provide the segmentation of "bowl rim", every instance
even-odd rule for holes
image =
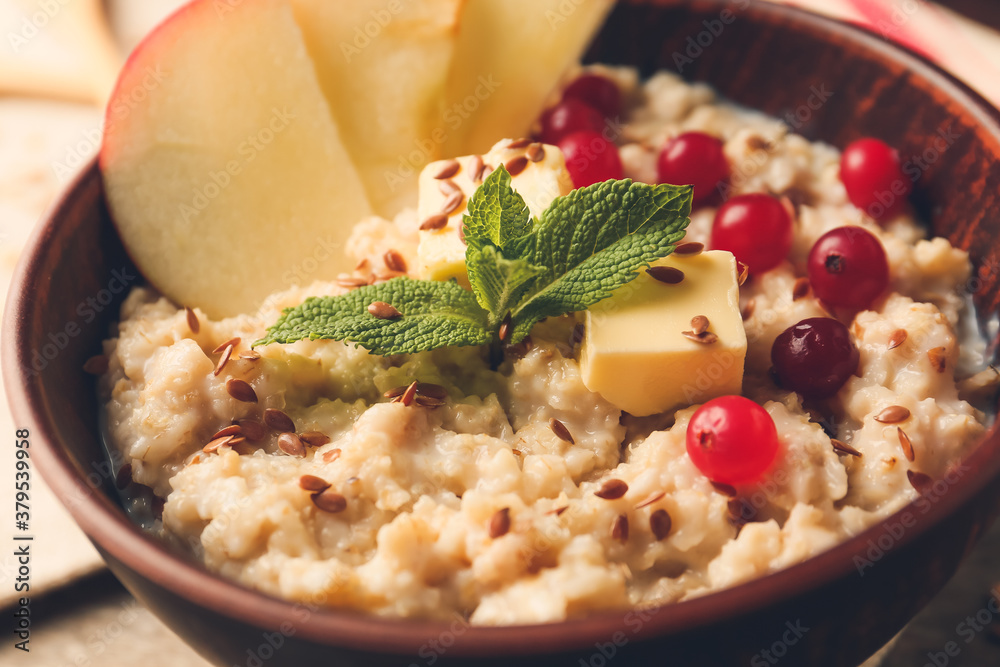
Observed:
[[[593,641],[616,632],[633,609],[610,610],[555,623],[505,626],[465,626],[459,634],[454,622],[385,618],[347,609],[307,607],[306,619],[297,619],[305,604],[279,599],[216,575],[141,531],[109,497],[91,486],[78,474],[46,417],[49,413],[40,381],[20,372],[30,358],[31,345],[23,326],[33,308],[32,286],[42,281],[42,259],[75,198],[100,176],[95,157],[70,184],[31,234],[12,277],[2,325],[3,378],[15,424],[25,424],[31,431],[31,455],[43,477],[90,539],[103,551],[143,577],[197,605],[265,631],[275,629],[285,620],[296,618],[295,636],[321,644],[364,651],[373,649],[399,655],[412,655],[433,638],[451,631],[457,640],[448,650],[449,657],[513,656],[592,648]],[[693,599],[651,608],[634,640],[675,634],[777,604],[829,584],[849,572],[871,542],[913,508],[918,499],[858,534],[805,561],[749,581]],[[813,33],[835,34],[915,73],[967,110],[1000,142],[1000,113],[973,89],[922,56],[863,27],[796,8],[753,1],[754,20],[772,23],[783,19]],[[975,472],[942,496],[894,543],[893,550],[910,543],[994,481],[1000,471],[1000,457],[988,457],[986,444],[1000,441],[1000,428],[995,422],[964,463]],[[699,0],[694,6],[727,6],[724,0]]]

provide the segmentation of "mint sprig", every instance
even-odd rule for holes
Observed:
[[[351,341],[378,355],[411,353],[449,346],[498,344],[502,323],[509,320],[507,343],[519,343],[541,319],[584,310],[633,280],[650,263],[672,253],[690,221],[691,193],[690,186],[648,185],[625,180],[609,181],[578,189],[554,201],[538,220],[532,219],[522,197],[512,189],[510,175],[501,164],[470,198],[463,231],[467,245],[466,262],[472,293],[455,283],[397,278],[381,284],[362,287],[338,297],[312,297],[299,306],[285,310],[280,319],[256,345],[312,339]],[[398,319],[380,319],[370,313],[367,306],[377,301],[389,303],[402,314]]]

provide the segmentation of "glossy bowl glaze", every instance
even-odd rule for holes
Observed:
[[[81,371],[85,359],[96,353],[135,274],[107,214],[99,172],[92,164],[64,195],[30,241],[13,281],[3,325],[4,378],[17,424],[31,430],[32,459],[128,589],[205,657],[220,665],[521,665],[605,665],[614,657],[619,664],[771,665],[763,652],[787,665],[855,665],[889,639],[943,586],[993,518],[1000,503],[1000,438],[994,428],[952,481],[940,481],[924,498],[860,535],[800,565],[712,595],[648,611],[611,612],[551,625],[491,628],[468,627],[460,620],[450,623],[381,620],[351,612],[298,605],[271,598],[215,576],[142,533],[121,511],[100,446],[94,380]],[[924,163],[915,202],[934,232],[971,251],[980,275],[968,285],[983,318],[995,314],[1000,296],[996,258],[1000,243],[1000,131],[997,112],[973,92],[921,58],[860,29],[792,9],[742,0],[693,0],[689,2],[629,2],[618,5],[590,52],[587,60],[636,65],[647,75],[661,67],[710,84],[729,99],[786,119],[798,133],[842,147],[859,136],[874,135],[899,148],[901,154],[921,156]]]

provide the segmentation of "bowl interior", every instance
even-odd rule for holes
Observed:
[[[933,232],[970,251],[980,273],[969,287],[983,320],[995,315],[1000,298],[995,246],[1000,235],[1000,127],[996,114],[971,91],[917,57],[860,30],[794,10],[758,3],[694,0],[681,7],[674,2],[619,3],[586,60],[634,65],[647,75],[658,69],[679,72],[687,79],[708,82],[728,99],[786,119],[796,132],[840,146],[860,136],[877,136],[920,163],[915,202]],[[85,359],[100,352],[100,341],[108,335],[126,291],[140,281],[109,220],[97,167],[91,164],[31,240],[13,283],[4,324],[4,373],[15,416],[34,431],[39,467],[83,528],[108,556],[157,584],[199,604],[265,629],[293,613],[292,605],[263,596],[217,578],[141,534],[122,513],[113,488],[115,470],[105,462],[99,437],[94,379],[81,372]],[[635,638],[675,635],[722,622],[811,591],[831,597],[831,586],[854,569],[852,557],[862,553],[879,526],[808,562],[728,591],[677,605],[642,624]],[[869,633],[853,643],[831,641],[828,651],[835,661],[861,658],[882,643],[942,585],[994,509],[996,498],[990,495],[967,524],[952,525],[954,543],[942,546],[940,571],[913,571],[920,584],[900,593],[883,620],[873,616]],[[469,630],[460,637],[451,656],[519,654],[584,647],[622,627],[622,614],[612,613],[550,626]],[[319,610],[300,626],[300,636],[322,643],[411,654],[443,628],[435,623],[378,621],[347,612]],[[960,487],[937,503],[894,548],[902,549],[982,492],[1000,467],[997,439],[993,432],[973,457],[976,465]],[[863,588],[843,587],[843,604],[857,603]],[[865,582],[869,591],[879,591],[878,574]],[[845,617],[842,631],[847,634],[858,619]],[[893,580],[887,573],[883,590],[891,590]]]

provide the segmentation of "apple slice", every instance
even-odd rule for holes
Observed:
[[[196,0],[169,18],[138,47],[128,62],[110,102],[100,160],[110,209],[125,247],[141,271],[160,291],[181,305],[203,308],[212,318],[255,311],[270,292],[333,276],[350,268],[341,249],[356,221],[372,213],[362,183],[340,138],[293,13],[285,0],[257,0],[236,5],[210,0]]]
[[[548,97],[571,66],[578,61],[613,5],[613,0],[507,0],[496,2],[471,0],[464,10],[455,54],[447,88],[445,118],[456,130],[450,133],[444,151],[446,156],[485,152],[501,137],[525,137],[531,125],[541,112]]]
[[[390,218],[404,206],[416,204],[417,178],[424,165],[439,157],[444,137],[442,126],[444,90],[453,52],[462,0],[431,0],[391,2],[384,0],[353,0],[345,3],[326,0],[292,0],[292,5],[344,141],[364,181],[370,201],[380,214]]]

